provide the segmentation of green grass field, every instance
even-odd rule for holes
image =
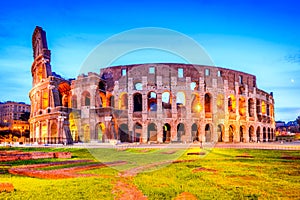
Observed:
[[[160,149],[127,149],[121,151],[117,149],[99,149],[53,148],[22,148],[23,151],[68,151],[72,153],[74,159],[90,159],[103,162],[121,160],[126,160],[129,164],[111,168],[102,168],[79,172],[98,175],[97,177],[88,177],[52,180],[13,175],[5,173],[0,174],[0,183],[12,183],[15,189],[12,193],[4,192],[0,193],[0,199],[112,199],[116,198],[116,194],[112,192],[114,185],[119,178],[118,175],[119,171],[150,164],[154,162],[160,162],[168,160],[189,160],[189,162],[174,163],[166,165],[149,169],[146,172],[140,173],[132,178],[128,178],[128,182],[135,184],[149,199],[172,199],[184,192],[189,192],[199,199],[300,199],[300,151],[264,150],[236,149],[214,149],[208,150],[206,155],[202,156],[196,155],[187,155],[188,152],[199,152],[199,149],[178,150]],[[57,159],[41,159],[43,160],[20,161],[9,162],[12,166],[57,161]],[[287,156],[294,159],[286,159]]]

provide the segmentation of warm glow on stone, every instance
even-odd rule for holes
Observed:
[[[264,101],[262,101],[261,104],[261,110],[262,114],[266,114],[266,105]]]

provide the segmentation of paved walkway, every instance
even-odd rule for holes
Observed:
[[[117,149],[136,148],[193,148],[200,147],[200,143],[189,143],[183,144],[185,143],[162,144],[146,144],[128,143],[124,143],[113,145],[115,144],[103,143],[75,143],[72,145],[67,145],[67,146],[60,144],[38,145],[34,144],[12,145],[10,146],[17,147],[53,147],[76,148],[113,148]],[[253,143],[215,143],[217,144],[209,143],[203,143],[203,148],[238,148],[261,149],[267,149],[290,150],[300,150],[300,141],[293,142],[286,142],[282,143],[278,142]],[[1,144],[0,146],[6,146],[8,145]]]

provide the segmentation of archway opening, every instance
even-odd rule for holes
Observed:
[[[105,134],[105,128],[106,128],[104,123],[101,122],[97,124],[96,127],[96,132],[97,130],[96,135],[99,142],[105,142],[105,141],[107,138]]]
[[[130,142],[129,138],[128,125],[126,124],[121,124],[119,127],[118,131],[120,140],[122,142]]]
[[[223,124],[219,124],[218,127],[217,131],[218,137],[218,142],[223,142],[224,132],[224,125]]]
[[[186,100],[185,93],[183,92],[177,92],[176,97],[177,110],[178,109],[179,109],[185,106],[186,102]]]
[[[91,97],[89,92],[86,91],[82,93],[82,97],[81,104],[83,106],[90,106],[91,101]]]
[[[266,142],[266,136],[267,138],[266,132],[266,128],[264,126],[263,131],[263,142]]]
[[[260,127],[257,127],[256,134],[257,142],[259,142],[261,138],[260,135]]]
[[[239,114],[241,117],[245,117],[246,115],[246,107],[245,104],[246,106],[245,99],[244,97],[240,97],[239,100]]]
[[[167,123],[165,123],[163,127],[163,142],[170,142],[171,140],[171,126]]]
[[[140,123],[136,123],[133,130],[134,130],[133,141],[136,142],[141,142],[142,134],[142,125]]]
[[[182,136],[185,135],[185,125],[183,123],[179,123],[177,126],[177,141],[181,141],[182,140]]]
[[[157,111],[157,94],[154,92],[149,92],[148,95],[148,111]]]
[[[248,109],[249,117],[254,117],[254,113],[255,115],[254,110],[254,106],[255,108],[254,103],[254,101],[251,97],[248,101]]]
[[[205,113],[211,113],[212,111],[212,96],[208,93],[206,93],[204,99],[205,97]]]
[[[249,128],[249,142],[254,142],[255,140],[254,128],[255,127],[251,126]]]
[[[243,126],[240,126],[239,137],[239,142],[245,142],[245,136],[244,138],[245,130],[245,126],[241,125]]]
[[[162,108],[165,109],[171,109],[171,103],[172,105],[171,96],[170,92],[163,92],[162,95]]]
[[[229,94],[228,101],[228,112],[234,114],[235,114],[236,110],[236,101],[235,96],[231,94],[230,96]]]
[[[198,127],[196,123],[193,123],[191,129],[192,142],[193,141],[199,141],[199,138]]]
[[[147,133],[148,137],[148,141],[157,141],[157,127],[155,123],[150,123],[148,126],[148,135]]]
[[[212,142],[212,129],[211,124],[206,124],[205,127],[205,142]]]
[[[134,106],[133,104],[134,109],[133,110],[134,112],[138,112],[142,111],[142,95],[139,93],[135,93],[133,96],[133,102]]]
[[[234,137],[235,127],[234,125],[230,125],[229,128],[229,142],[233,142],[234,141]]]
[[[101,91],[100,90],[99,95],[97,98],[98,101],[97,102],[100,108],[101,107],[105,107],[103,108],[107,107],[107,102],[106,93],[105,93]]]
[[[200,98],[198,94],[192,94],[192,98],[191,111],[193,113],[200,113],[200,112],[202,109],[200,101]]]

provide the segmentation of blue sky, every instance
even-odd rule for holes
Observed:
[[[258,87],[268,92],[274,92],[276,120],[294,120],[300,113],[300,25],[300,3],[296,0],[284,0],[280,1],[272,0],[243,0],[231,0],[227,1],[215,0],[156,1],[91,1],[20,1],[0,1],[0,101],[15,100],[29,103],[28,92],[31,87],[31,75],[30,68],[33,61],[31,43],[31,36],[36,25],[43,27],[47,34],[48,46],[52,53],[52,69],[63,76],[69,78],[77,76],[82,64],[89,54],[97,45],[113,35],[135,28],[150,27],[158,27],[171,29],[184,34],[192,38],[202,46],[217,66],[243,71],[257,76]],[[165,52],[152,52],[151,56],[143,56],[143,52],[137,52],[120,58],[114,64],[126,64],[140,62],[177,62],[181,60],[173,56],[165,56]]]

